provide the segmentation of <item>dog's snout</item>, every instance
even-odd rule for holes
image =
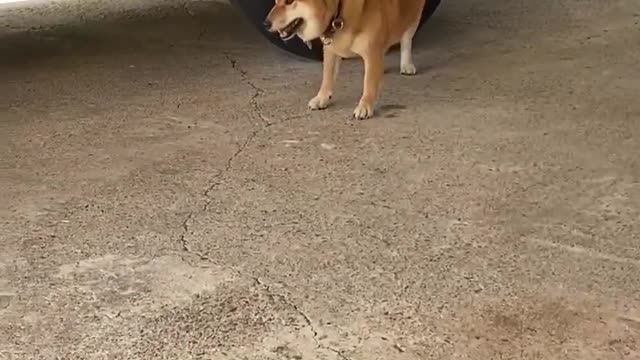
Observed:
[[[271,19],[270,21],[268,18],[264,20],[263,25],[267,30],[271,29],[272,25]]]

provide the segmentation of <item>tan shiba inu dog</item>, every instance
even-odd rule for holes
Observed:
[[[427,0],[275,0],[275,4],[265,20],[264,24],[270,31],[279,33],[280,37],[285,40],[297,36],[307,42],[320,38],[324,45],[324,55],[322,83],[318,94],[308,102],[311,109],[325,109],[331,101],[341,59],[359,56],[364,60],[364,83],[363,94],[353,114],[355,119],[365,119],[374,115],[374,108],[379,96],[384,70],[384,58],[389,48],[399,43],[401,60],[400,73],[411,76],[417,72],[412,59],[412,42]]]

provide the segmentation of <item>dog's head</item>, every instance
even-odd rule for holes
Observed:
[[[320,37],[328,27],[332,16],[327,4],[332,1],[320,0],[275,0],[275,4],[267,16],[264,22],[265,27],[271,32],[278,33],[282,39],[287,40],[296,35],[304,41],[311,41]]]

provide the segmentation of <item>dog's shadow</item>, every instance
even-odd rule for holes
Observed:
[[[399,104],[384,104],[386,105],[381,105],[378,110],[378,111],[383,117],[388,118],[395,118],[398,116],[397,112],[403,110],[407,108],[407,106]]]

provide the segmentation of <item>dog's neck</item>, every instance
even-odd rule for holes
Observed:
[[[341,31],[344,27],[344,20],[342,14],[342,1],[338,0],[336,5],[336,9],[329,23],[328,27],[322,35],[320,39],[324,45],[330,45],[336,32]]]

